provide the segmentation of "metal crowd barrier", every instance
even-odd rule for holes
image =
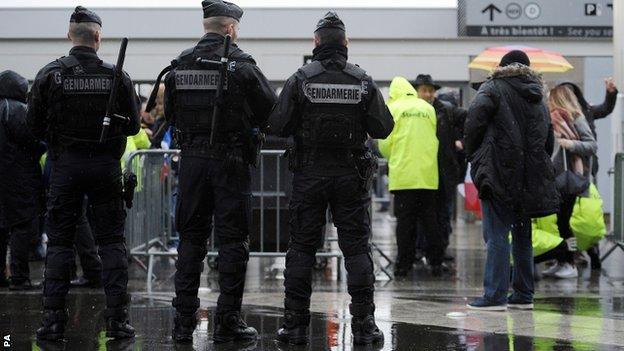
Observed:
[[[611,173],[615,175],[614,180],[614,204],[612,216],[613,230],[609,235],[608,239],[613,242],[613,246],[602,256],[601,260],[603,261],[611,255],[618,248],[624,251],[624,153],[617,153],[615,159],[614,171]]]
[[[126,242],[131,256],[147,273],[147,292],[152,293],[152,281],[155,276],[153,270],[156,256],[177,257],[177,251],[168,246],[171,240],[177,238],[174,223],[175,204],[177,195],[177,167],[180,156],[179,150],[167,150],[153,149],[135,151],[129,154],[125,162],[126,169],[130,169],[137,175],[138,183],[134,197],[133,208],[127,211],[126,226]],[[287,163],[282,158],[283,150],[262,150],[259,167],[252,173],[252,219],[253,229],[250,235],[250,257],[285,257],[288,239],[287,227],[288,217],[288,202],[290,195],[290,172],[287,168]],[[342,263],[342,253],[337,249],[326,250],[320,249],[316,257],[325,258],[337,258],[339,269],[338,280],[345,275]],[[388,262],[381,270],[390,277],[388,268],[392,261],[372,242],[372,249]],[[213,259],[218,253],[214,245],[215,240],[211,236],[208,257]],[[147,266],[139,258],[147,258]],[[335,241],[337,238],[326,238],[326,241]]]

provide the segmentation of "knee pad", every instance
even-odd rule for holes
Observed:
[[[373,273],[373,265],[372,258],[370,253],[365,253],[357,255],[345,257],[345,266],[348,274],[347,277],[347,286],[362,287],[372,286],[375,281],[375,277]]]
[[[176,268],[179,270],[183,269],[185,272],[194,273],[202,273],[204,266],[203,261],[206,256],[207,252],[206,241],[201,244],[194,243],[189,240],[182,240],[178,248],[178,259],[176,262]]]
[[[110,244],[99,246],[98,251],[100,255],[102,262],[102,271],[121,270],[127,270],[128,266],[128,262],[126,248],[125,244],[121,243],[116,243],[114,244]]]
[[[46,279],[69,281],[71,274],[70,269],[71,265],[75,263],[75,257],[73,248],[62,246],[52,246],[48,248],[46,260],[45,271],[44,275]]]
[[[217,262],[217,269],[220,274],[228,274],[234,276],[238,276],[246,274],[247,261],[231,262],[219,260]]]
[[[247,262],[249,258],[249,246],[247,242],[239,242],[235,243],[231,243],[219,245],[218,251],[219,253],[219,263],[224,262],[230,262],[234,263],[243,262]]]

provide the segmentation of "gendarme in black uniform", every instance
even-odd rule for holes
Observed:
[[[125,148],[126,136],[133,135],[139,131],[138,101],[130,78],[125,74],[119,87],[115,112],[131,119],[128,123],[113,120],[107,140],[100,145],[99,137],[113,80],[113,66],[100,60],[92,47],[74,46],[68,55],[46,65],[36,76],[28,103],[28,122],[36,137],[47,140],[52,166],[47,210],[48,242],[43,299],[44,315],[43,327],[37,331],[37,338],[47,340],[55,340],[62,338],[67,317],[65,298],[70,285],[70,269],[74,263],[74,234],[82,212],[82,205],[86,194],[93,220],[93,233],[103,265],[102,280],[106,295],[107,335],[111,337],[130,337],[134,335],[134,331],[127,321],[127,283],[128,279],[126,247],[124,241],[124,223],[126,215],[122,198],[122,187],[120,159]],[[72,24],[91,23],[101,24],[100,18],[94,13],[82,7],[77,7],[71,18]]]
[[[313,62],[304,66],[288,79],[281,93],[278,106],[270,121],[270,130],[282,137],[294,136],[295,146],[289,153],[291,168],[294,172],[292,195],[290,202],[290,241],[286,259],[285,284],[285,323],[278,333],[278,339],[295,343],[307,343],[307,329],[310,319],[309,311],[312,271],[316,252],[321,243],[328,204],[331,209],[335,225],[338,229],[339,245],[345,257],[345,264],[348,274],[348,291],[352,297],[351,311],[354,342],[363,343],[380,340],[384,337],[375,325],[373,296],[375,280],[369,245],[370,229],[370,175],[376,168],[376,158],[364,147],[368,136],[385,139],[392,131],[393,119],[385,104],[381,93],[370,76],[358,66],[347,63],[347,46],[321,43],[313,52]],[[317,31],[327,28],[344,31],[344,24],[335,13],[330,12],[318,22]]]
[[[255,129],[263,129],[277,98],[272,88],[251,57],[235,45],[231,45],[224,98],[215,133],[215,144],[210,146],[211,123],[219,74],[217,66],[196,63],[198,58],[219,61],[223,52],[224,35],[208,32],[196,46],[183,52],[174,62],[173,68],[165,79],[165,117],[174,124],[181,153],[178,200],[176,212],[176,227],[180,235],[175,280],[176,295],[172,304],[177,310],[172,338],[179,342],[190,342],[196,323],[196,311],[199,306],[198,291],[204,259],[207,253],[207,240],[212,230],[214,215],[214,231],[219,253],[218,266],[220,290],[213,339],[217,342],[257,338],[256,330],[246,326],[240,315],[249,250],[248,241],[250,226],[250,165],[255,157],[252,135]],[[244,13],[237,5],[217,0],[203,1],[204,18],[223,16],[239,20]]]

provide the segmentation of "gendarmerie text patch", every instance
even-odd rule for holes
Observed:
[[[362,94],[361,85],[343,84],[308,83],[304,85],[304,93],[311,103],[344,104],[357,104],[361,102]]]
[[[112,77],[105,75],[66,75],[62,77],[63,94],[106,94],[110,93],[112,85]]]
[[[183,70],[175,72],[175,77],[176,89],[181,90],[217,90],[219,79],[219,71],[215,70]],[[225,85],[223,89],[227,89]]]

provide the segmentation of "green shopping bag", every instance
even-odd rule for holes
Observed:
[[[559,231],[557,223],[557,214],[553,214],[548,216],[537,218],[532,219],[532,226],[533,230],[542,230],[554,235],[559,236]]]
[[[603,205],[602,199],[595,185],[591,184],[589,190],[589,197],[578,197],[574,206],[572,216],[570,220],[570,226],[577,240],[577,244],[580,251],[585,251],[598,243],[606,235],[606,228],[604,220]]]
[[[557,215],[554,214],[544,217],[532,219],[532,238],[533,256],[535,257],[545,253],[557,247],[563,240],[559,235],[557,223]]]

